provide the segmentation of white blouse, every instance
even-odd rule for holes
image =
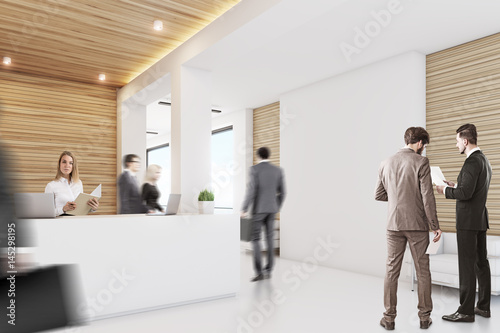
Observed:
[[[79,194],[83,192],[83,185],[81,180],[74,182],[68,183],[67,179],[61,177],[61,178],[48,183],[45,189],[45,193],[54,193],[55,199],[55,205],[56,215],[58,216],[63,214],[63,208],[68,201],[73,201],[77,198]]]

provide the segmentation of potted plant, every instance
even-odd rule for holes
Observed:
[[[202,214],[213,214],[214,212],[214,194],[213,192],[208,190],[207,188],[199,193],[198,199],[199,213]]]

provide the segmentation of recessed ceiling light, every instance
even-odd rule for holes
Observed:
[[[11,64],[11,58],[9,57],[3,57],[3,63],[7,65]]]
[[[155,20],[154,23],[154,30],[161,31],[163,28],[163,22],[159,20]]]
[[[104,81],[106,78],[105,74],[99,74],[99,80]]]

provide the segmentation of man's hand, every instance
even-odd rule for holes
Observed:
[[[241,211],[240,217],[243,218],[247,217],[248,214],[244,211]]]
[[[447,186],[442,186],[436,185],[436,189],[439,194],[444,194],[444,190],[446,187]]]
[[[435,230],[433,230],[433,232],[435,236],[433,240],[433,242],[435,242],[439,241],[440,237],[441,237],[442,231],[439,229]]]
[[[446,184],[451,187],[455,187],[455,183],[454,183],[451,181],[449,181],[443,180],[445,184],[446,182]]]

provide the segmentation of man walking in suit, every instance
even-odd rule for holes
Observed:
[[[404,138],[406,145],[395,154],[380,165],[378,181],[375,193],[375,199],[381,201],[388,201],[387,248],[388,253],[384,286],[384,305],[386,310],[379,324],[388,330],[394,330],[395,324],[398,280],[407,243],[408,242],[415,265],[418,281],[418,304],[420,323],[420,328],[427,329],[432,323],[430,316],[432,310],[431,287],[431,279],[429,267],[429,255],[425,253],[429,243],[429,225],[435,235],[433,242],[439,241],[441,234],[437,217],[436,206],[430,172],[429,160],[421,155],[425,147],[431,141],[427,132],[423,127],[411,127],[406,130]]]
[[[260,160],[259,163],[250,168],[250,179],[247,188],[246,196],[242,208],[241,214],[243,217],[252,205],[252,237],[254,268],[257,275],[250,281],[254,282],[266,278],[270,278],[273,267],[273,252],[274,226],[275,214],[279,212],[285,198],[285,184],[284,175],[282,169],[271,164],[268,159],[270,155],[269,148],[262,147],[257,150],[257,154]],[[267,246],[267,264],[262,270],[261,250],[260,246],[261,230],[264,225],[265,229]]]
[[[492,174],[492,169],[488,160],[477,145],[477,134],[476,127],[472,124],[465,124],[457,129],[456,146],[462,155],[466,153],[467,157],[457,179],[457,185],[450,181],[445,183],[449,186],[437,186],[438,193],[445,194],[447,199],[456,199],[456,220],[459,273],[460,306],[454,314],[442,316],[444,320],[455,322],[474,322],[476,314],[488,318],[490,317],[491,282],[491,275],[489,263],[487,256],[487,243],[486,234],[489,227],[488,214],[486,206],[487,196]],[[474,308],[476,289],[476,277],[478,282],[479,295],[477,307]]]
[[[118,179],[120,202],[120,209],[119,214],[139,214],[148,212],[147,206],[143,204],[142,197],[139,189],[139,185],[136,174],[140,169],[140,157],[134,154],[129,154],[124,157],[123,162],[125,169]]]

